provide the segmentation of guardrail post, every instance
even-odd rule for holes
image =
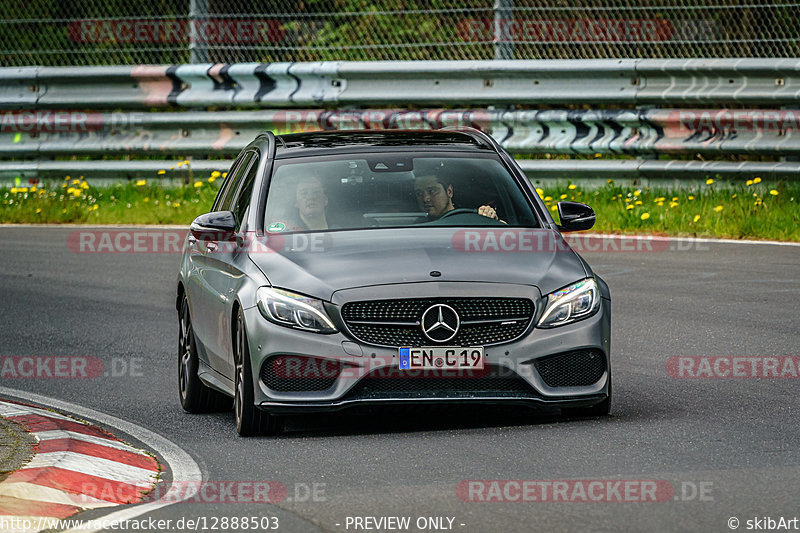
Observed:
[[[514,5],[513,0],[495,0],[494,7],[494,60],[501,60],[514,59],[513,35]]]
[[[208,15],[208,5],[207,0],[190,0],[189,25],[190,23],[190,41],[189,45],[190,59],[190,63],[195,64],[208,63],[208,50],[204,44],[198,44],[204,42],[205,37],[200,35],[198,29],[198,22],[205,22]]]

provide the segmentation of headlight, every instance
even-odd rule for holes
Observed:
[[[258,306],[263,316],[272,322],[284,326],[314,332],[327,334],[336,332],[337,330],[325,312],[322,301],[283,290],[264,287],[257,290]]]
[[[546,308],[538,323],[538,327],[549,328],[575,322],[593,315],[600,306],[600,296],[597,284],[594,279],[585,279],[556,291],[548,295]]]

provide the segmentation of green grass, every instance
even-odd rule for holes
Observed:
[[[199,180],[184,186],[163,187],[159,180],[143,180],[106,187],[95,187],[83,180],[77,179],[64,180],[61,184],[57,183],[25,188],[0,189],[0,221],[4,223],[69,223],[92,224],[171,224],[188,225],[195,217],[208,211],[212,205],[222,179],[210,178],[212,180]]]
[[[611,182],[600,188],[585,189],[565,182],[545,186],[539,191],[554,216],[556,203],[562,199],[583,202],[593,206],[598,216],[593,231],[616,233],[641,233],[706,237],[765,239],[800,241],[800,182],[765,182],[735,185],[718,181],[693,187],[648,189],[617,185]],[[0,222],[9,223],[158,224],[188,225],[195,217],[209,210],[221,181],[213,178],[178,186],[163,187],[158,180],[144,180],[97,189],[83,180],[67,180],[31,188],[0,189]]]
[[[540,193],[556,219],[556,203],[562,199],[587,203],[595,209],[598,219],[592,231],[614,233],[637,233],[743,239],[768,239],[786,241],[800,241],[800,185],[796,182],[765,182],[757,179],[759,183],[746,182],[735,185],[713,180],[703,185],[678,188],[643,188],[618,186],[611,182],[599,189],[582,190],[579,186],[569,190],[570,185],[545,187]]]

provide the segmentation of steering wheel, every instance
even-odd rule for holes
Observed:
[[[477,214],[477,210],[468,208],[458,208],[449,211],[439,217],[439,220],[446,218],[453,215],[470,213],[473,214]]]

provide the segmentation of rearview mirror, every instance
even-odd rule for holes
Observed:
[[[585,204],[576,202],[563,201],[558,203],[558,212],[560,220],[559,229],[564,232],[578,231],[587,230],[593,227],[596,219],[596,215],[592,208]]]
[[[190,227],[190,231],[193,236],[199,240],[208,241],[230,241],[234,239],[236,224],[235,215],[229,211],[217,211],[198,216],[192,223]]]

